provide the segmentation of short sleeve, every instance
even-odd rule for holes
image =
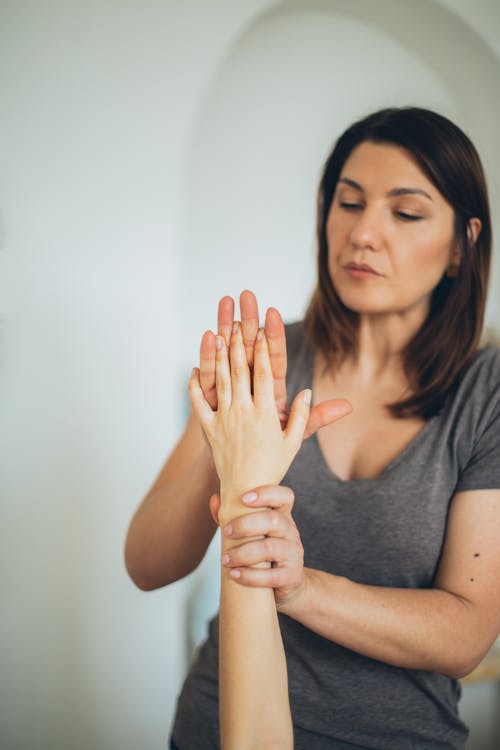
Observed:
[[[496,383],[489,382],[489,387],[483,397],[483,412],[477,424],[477,430],[469,458],[459,477],[456,492],[483,489],[500,489],[500,369],[494,367]],[[477,388],[482,387],[477,382]],[[493,373],[490,369],[490,378]],[[497,363],[500,358],[496,357]]]

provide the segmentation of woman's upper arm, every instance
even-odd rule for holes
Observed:
[[[452,502],[449,515],[445,542],[434,587],[450,592],[462,600],[467,611],[467,631],[457,632],[457,638],[464,638],[464,652],[471,655],[469,672],[481,661],[500,631],[500,489],[464,491],[457,493]]]
[[[199,564],[216,530],[209,508],[209,496],[218,489],[218,482],[210,451],[205,442],[197,419],[192,415],[183,435],[165,463],[153,485],[137,509],[130,523],[125,544],[125,561],[130,577],[141,589],[148,590],[163,586],[184,576]]]

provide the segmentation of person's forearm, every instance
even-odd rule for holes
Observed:
[[[293,732],[288,697],[288,687],[286,661],[272,589],[243,587],[229,577],[229,569],[221,568],[220,624],[220,652],[219,661],[221,750],[261,750],[265,748],[276,750],[293,750]],[[241,493],[232,493],[232,500],[228,502],[228,491],[222,491],[221,499],[226,509],[225,522],[246,510],[239,499]],[[221,535],[222,555],[235,543]]]
[[[460,677],[471,671],[484,655],[477,645],[477,625],[473,609],[466,600],[449,592],[438,589],[399,589],[363,585],[320,571],[307,569],[304,588],[299,595],[279,609],[322,636],[361,654],[399,667],[435,671],[454,677]]]
[[[125,549],[125,562],[129,574],[136,585],[145,590],[150,590],[163,586],[187,575],[199,564],[217,528],[209,511],[209,498],[218,488],[218,480],[209,448],[194,417],[191,418],[185,432],[163,468],[150,491],[139,507],[133,518],[128,532]]]

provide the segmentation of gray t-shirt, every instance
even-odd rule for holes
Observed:
[[[440,413],[431,418],[412,442],[393,460],[377,478],[342,481],[328,468],[315,435],[304,443],[282,483],[295,491],[294,518],[302,538],[306,565],[368,585],[423,589],[432,587],[441,554],[450,502],[458,491],[500,488],[500,350],[491,346],[479,351],[463,373]],[[459,682],[437,673],[398,668],[358,654],[320,636],[290,618],[280,614],[281,630],[287,657],[290,696],[295,736],[295,750],[414,750],[463,750],[468,731],[458,716]],[[191,669],[180,696],[173,734],[180,750],[214,750],[218,748],[217,673],[217,617],[210,623],[209,636]],[[300,323],[287,326],[288,371],[287,384],[290,403],[298,391],[311,386],[314,354],[304,337]]]

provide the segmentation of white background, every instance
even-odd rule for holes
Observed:
[[[218,296],[252,287],[264,306],[274,304],[289,319],[301,316],[314,279],[314,197],[322,161],[338,133],[355,118],[381,106],[415,104],[438,109],[468,130],[479,149],[488,172],[497,237],[499,232],[500,160],[496,150],[500,105],[500,5],[497,0],[273,2],[268,0],[86,0],[1,0],[0,9],[0,568],[2,576],[0,742],[4,750],[131,750],[164,747],[192,638],[198,638],[214,602],[213,560],[188,579],[156,593],[139,593],[125,575],[122,548],[129,519],[179,434],[186,412],[185,382],[203,330],[214,325]],[[493,750],[497,709],[495,688],[489,685],[467,689],[463,712],[473,726],[471,750]],[[497,260],[487,320],[500,327]]]

